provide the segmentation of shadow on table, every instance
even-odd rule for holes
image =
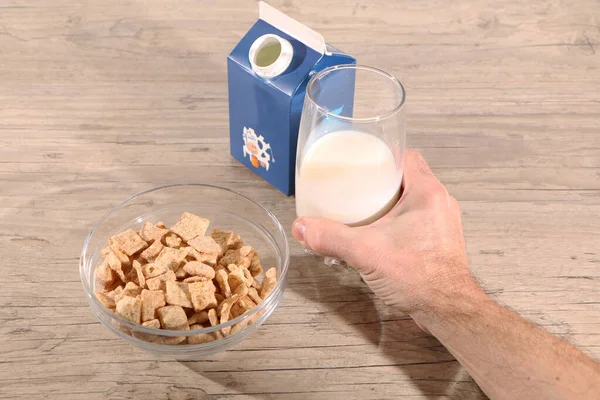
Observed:
[[[363,368],[367,370],[372,367],[397,368],[398,374],[387,372],[390,376],[381,376],[369,385],[375,386],[379,384],[408,385],[418,389],[425,398],[440,397],[467,399],[478,399],[486,397],[449,352],[433,337],[425,333],[406,315],[382,304],[373,294],[356,271],[324,266],[319,259],[307,256],[294,256],[292,260],[287,290],[317,306],[319,318],[325,318],[334,335],[342,335],[352,342],[365,344],[365,349],[369,349],[360,360],[354,357],[351,361],[354,365],[345,366],[340,362],[333,368],[337,370],[347,368],[355,370]],[[236,364],[236,360],[242,361],[248,358],[248,353],[243,351],[230,351],[208,362],[182,362],[185,366],[216,383],[233,390],[252,387],[256,375],[233,372],[216,374],[212,372],[228,369],[219,366]],[[298,377],[293,373],[277,374],[277,387],[292,388],[296,386]],[[266,376],[279,370],[263,370]],[[315,367],[327,371],[327,367]],[[340,352],[340,358],[344,357],[344,353]]]

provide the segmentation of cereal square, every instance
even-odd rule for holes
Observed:
[[[114,310],[116,305],[114,300],[115,299],[108,296],[104,293],[99,291],[95,291],[94,293],[95,295],[102,304],[109,309]]]
[[[262,287],[260,293],[261,299],[265,299],[275,286],[277,282],[277,271],[275,267],[273,267],[266,271],[265,276],[262,283]]]
[[[196,324],[200,324],[204,323],[208,321],[208,312],[206,311],[195,312],[191,317],[188,318],[188,323],[190,326]]]
[[[248,269],[251,273],[253,277],[257,276],[263,273],[263,270],[258,253],[254,252],[252,257],[250,267],[249,265]]]
[[[220,255],[224,254],[234,243],[233,238],[234,240],[234,233],[231,231],[225,231],[217,229],[213,229],[210,235],[221,248]]]
[[[127,280],[125,276],[125,274],[122,268],[122,264],[115,254],[114,252],[110,252],[105,259],[108,264],[109,267],[118,275],[121,280],[121,281],[126,282]]]
[[[241,296],[239,300],[232,306],[231,311],[231,318],[235,318],[253,309],[256,305],[253,300],[248,297],[250,296]]]
[[[147,290],[145,289],[141,291],[142,309],[141,320],[145,322],[146,321],[154,320],[156,317],[156,311],[157,309],[166,305],[164,292],[160,290]]]
[[[210,224],[210,221],[206,219],[187,212],[184,212],[181,218],[170,230],[178,235],[187,242],[196,237],[205,235],[207,229]]]
[[[180,267],[175,273],[177,280],[183,280],[189,275],[183,267]]]
[[[250,246],[244,246],[237,250],[229,250],[219,261],[219,265],[226,266],[230,264],[235,264],[243,268],[247,268],[250,266],[254,252]]]
[[[212,281],[204,281],[200,282],[189,283],[189,291],[191,295],[191,298],[194,309],[198,312],[208,308],[213,308],[217,306],[217,301],[215,297],[215,293],[216,289]]]
[[[253,301],[257,304],[259,304],[262,300],[256,288],[252,287],[251,286],[248,290],[248,292],[247,296]]]
[[[116,304],[116,313],[132,323],[141,324],[141,313],[142,305],[141,300],[133,297],[127,296],[123,296]]]
[[[156,242],[160,242],[160,240],[168,231],[167,229],[161,228],[147,221],[143,225],[140,231],[140,237],[145,241],[149,243]]]
[[[105,260],[96,270],[95,275],[96,273],[96,279],[97,285],[101,287],[105,290],[110,289],[116,281],[117,277],[116,273],[111,269]]]
[[[217,259],[221,254],[221,247],[212,237],[208,236],[200,236],[188,241],[188,245],[198,252],[207,261],[201,260],[197,261],[205,262],[212,265],[216,264]]]
[[[169,305],[157,309],[157,315],[163,329],[179,330],[184,329],[188,327],[187,322],[187,316],[185,312],[182,307],[173,305]]]
[[[164,247],[154,262],[155,264],[159,265],[164,266],[174,271],[178,270],[187,255],[187,251],[183,250],[175,249],[167,247]]]
[[[190,296],[190,292],[187,283],[168,281],[166,284],[166,292],[165,296],[167,304],[174,305],[189,308],[193,307]]]
[[[208,334],[202,334],[192,335],[188,337],[188,344],[196,344],[207,343],[215,341],[216,339],[215,335],[210,333]],[[189,328],[194,329],[199,329],[203,327],[200,325],[194,325]]]
[[[134,260],[132,264],[132,268],[130,272],[130,281],[136,284],[142,288],[146,287],[145,277],[143,273],[142,267],[141,263],[137,260]]]
[[[142,326],[149,328],[160,329],[160,321],[157,319],[151,319],[153,320],[149,320],[142,323]]]
[[[154,262],[163,249],[163,244],[159,241],[155,241],[146,249],[140,254],[140,258],[144,260],[149,263]]]
[[[196,261],[190,261],[183,266],[183,268],[188,275],[193,276],[198,276],[203,277],[207,280],[212,280],[215,276],[215,270],[210,266],[206,264]]]
[[[117,302],[123,297],[127,296],[136,298],[141,293],[141,289],[139,286],[132,282],[128,282],[123,290],[123,291],[116,295],[114,299],[116,303]]]
[[[228,281],[231,291],[235,291],[238,287],[246,282],[245,276],[241,268],[234,264],[231,264],[226,268],[230,271],[228,275]]]
[[[111,245],[111,249],[114,254],[121,263],[124,269],[127,269],[130,265],[131,267],[131,259],[125,254],[121,251],[115,245]]]
[[[131,256],[149,246],[133,229],[129,229],[126,231],[111,237],[110,242],[113,245],[128,256]]]
[[[153,290],[161,290],[166,291],[166,286],[165,281],[176,281],[176,277],[174,272],[172,270],[168,270],[167,272],[161,275],[146,280],[146,285],[148,289]]]
[[[142,266],[142,270],[144,275],[147,280],[151,278],[153,278],[166,273],[169,269],[168,267],[164,265],[160,265],[156,263],[150,263]]]
[[[231,296],[231,289],[229,285],[227,272],[223,269],[216,271],[216,279],[219,286],[221,290],[220,290],[222,295],[226,297],[226,298]]]
[[[172,248],[178,248],[182,247],[183,243],[183,240],[173,232],[169,232],[164,236],[163,240],[165,245]]]

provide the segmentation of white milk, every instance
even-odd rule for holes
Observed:
[[[397,202],[401,184],[402,169],[397,167],[392,153],[387,144],[377,137],[366,133],[346,130],[327,134],[319,138],[306,149],[296,179],[296,199],[297,215],[327,218],[350,225],[363,225],[371,223],[386,214]]]

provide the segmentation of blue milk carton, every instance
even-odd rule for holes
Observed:
[[[259,2],[259,19],[250,29],[232,51],[228,58],[228,85],[230,128],[230,154],[285,194],[292,195],[294,191],[295,162],[299,126],[307,83],[313,74],[328,67],[341,64],[355,64],[355,59],[326,44],[322,36],[263,2]]]

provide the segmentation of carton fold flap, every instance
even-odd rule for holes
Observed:
[[[293,19],[264,2],[260,0],[259,5],[259,18],[271,25],[303,43],[321,54],[328,54],[325,41],[322,35]]]

